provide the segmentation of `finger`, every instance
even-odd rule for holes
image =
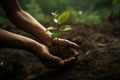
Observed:
[[[51,61],[56,64],[59,65],[64,65],[64,60],[63,60],[59,57],[53,55],[48,51],[50,50],[45,50],[40,54],[38,54],[39,57],[40,55],[42,59],[47,59],[45,60]]]
[[[54,64],[62,65],[60,66],[64,65],[64,60],[63,60],[59,57],[55,56],[51,54],[50,55],[50,59],[54,62],[56,63]]]
[[[75,61],[77,59],[75,57],[71,57],[69,58],[64,60],[64,63],[65,65]]]
[[[80,46],[75,43],[68,40],[64,40],[63,42],[64,46],[67,46],[76,48],[80,48]]]
[[[67,46],[77,48],[81,47],[75,43],[65,39],[60,39],[59,37],[59,44],[56,38],[55,40],[54,38],[53,43],[54,44],[56,45],[57,44],[64,46]]]
[[[72,48],[69,49],[73,52],[73,54],[76,58],[79,54],[79,53],[76,49]]]
[[[77,44],[73,42],[71,42],[68,44],[72,47],[76,48],[80,48],[81,47]]]

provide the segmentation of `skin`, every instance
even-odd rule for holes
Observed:
[[[18,0],[1,0],[1,5],[5,12],[9,20],[15,25],[21,29],[27,32],[37,38],[40,42],[38,42],[34,40],[27,37],[16,34],[0,29],[0,47],[5,47],[14,48],[23,49],[29,51],[30,51],[39,58],[42,59],[44,59],[52,62],[59,65],[64,65],[71,62],[75,60],[75,56],[79,55],[78,54],[78,52],[73,48],[80,48],[78,47],[80,46],[75,43],[65,39],[60,39],[59,37],[59,45],[63,46],[67,46],[71,47],[71,51],[73,51],[73,56],[69,58],[64,60],[59,57],[53,55],[49,52],[49,48],[47,47],[52,46],[53,46],[58,44],[56,39],[52,39],[51,36],[51,32],[46,32],[46,28],[42,25],[29,14],[22,9],[17,1]],[[43,43],[40,43],[41,42]]]

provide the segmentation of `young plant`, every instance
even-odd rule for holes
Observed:
[[[54,39],[56,38],[59,44],[58,38],[60,37],[61,34],[61,32],[67,31],[72,29],[71,26],[68,25],[62,25],[63,23],[67,21],[67,19],[69,18],[70,14],[68,11],[66,11],[60,14],[57,14],[57,12],[54,13],[52,13],[53,16],[53,20],[56,25],[55,26],[48,27],[46,31],[52,31],[52,35],[50,36]],[[61,26],[62,25],[62,26]]]

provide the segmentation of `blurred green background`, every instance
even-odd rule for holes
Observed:
[[[99,23],[107,21],[111,21],[120,20],[120,0],[17,0],[19,1],[22,8],[29,13],[40,22],[42,23],[46,23],[50,22],[52,18],[51,19],[51,12],[59,11],[57,12],[69,11],[70,13],[71,14],[69,19],[68,22],[73,23]],[[8,20],[5,15],[5,14],[1,7],[0,10],[0,23],[4,23],[8,22]]]

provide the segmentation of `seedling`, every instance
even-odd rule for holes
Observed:
[[[68,25],[62,25],[64,22],[66,22],[70,15],[70,14],[68,11],[66,11],[60,14],[57,14],[57,12],[54,13],[52,13],[53,16],[53,20],[55,24],[55,26],[48,27],[46,31],[51,31],[52,32],[52,35],[51,36],[53,39],[56,39],[58,44],[57,47],[56,47],[59,53],[64,53],[62,52],[63,50],[62,50],[62,47],[60,48],[60,45],[59,45],[59,38],[62,32],[68,31],[72,29],[71,26]],[[60,55],[63,56],[63,54]],[[61,25],[62,25],[62,26]]]
[[[60,14],[57,14],[57,12],[53,13],[51,13],[53,16],[53,20],[56,25],[54,26],[48,27],[46,31],[52,31],[52,34],[51,36],[54,40],[56,38],[58,41],[59,36],[60,38],[61,32],[67,31],[72,29],[71,26],[68,25],[62,25],[64,22],[66,22],[69,17],[70,13],[67,11],[64,12]],[[62,26],[60,26],[61,24]]]

